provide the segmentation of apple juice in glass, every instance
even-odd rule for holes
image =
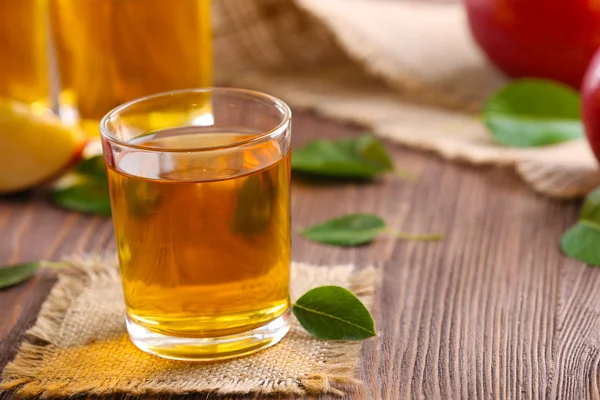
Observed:
[[[110,112],[101,122],[104,152],[107,164],[113,216],[126,306],[128,331],[133,342],[143,350],[168,358],[192,360],[217,360],[251,353],[278,342],[288,330],[290,249],[290,110],[284,103],[268,95],[237,89],[179,90],[147,97],[124,105]],[[157,113],[188,115],[188,120],[156,130],[145,116]],[[207,124],[203,107],[208,97],[211,107],[211,121]]]
[[[50,17],[56,51],[61,87],[59,103],[61,117],[66,121],[78,121],[92,135],[97,135],[97,125],[101,117],[111,109],[122,103],[154,93],[186,88],[211,86],[212,66],[210,0],[50,0]]]

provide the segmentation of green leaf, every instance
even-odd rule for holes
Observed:
[[[394,166],[392,161],[381,142],[371,135],[365,135],[336,141],[320,140],[314,140],[309,142],[303,147],[293,152],[292,156],[291,167],[294,171],[315,175],[333,178],[344,178],[365,179],[372,178],[379,174],[393,171]]]
[[[323,286],[311,290],[306,293],[294,303],[292,308],[293,312],[304,329],[314,337],[325,340],[362,340],[376,335],[374,322],[368,310],[356,296],[346,289],[336,286]]]
[[[72,185],[55,189],[52,193],[52,199],[54,203],[61,207],[71,210],[104,216],[111,216],[111,209],[108,184],[100,180],[93,179],[89,179]]]
[[[587,195],[586,199],[581,210],[580,219],[582,219],[595,222],[600,223],[600,186]]]
[[[384,221],[376,215],[370,214],[351,214],[339,218],[333,219],[312,227],[301,230],[301,234],[314,241],[325,244],[344,246],[355,246],[368,243],[372,241],[385,229],[386,225]]]
[[[351,214],[338,218],[336,218],[314,226],[301,230],[300,233],[307,238],[319,243],[341,246],[345,247],[356,246],[372,242],[378,235],[384,232],[401,239],[424,241],[435,241],[443,239],[443,235],[439,234],[415,234],[411,233],[394,231],[386,227],[386,223],[378,216],[371,214]]]
[[[578,93],[570,87],[554,81],[538,79],[522,79],[513,81],[494,94],[485,105],[484,112],[485,123],[495,138],[504,145],[515,147],[531,147],[555,144],[582,137],[584,132],[580,117],[581,113],[581,101]]]
[[[73,169],[73,172],[66,175],[57,182],[51,195],[52,201],[57,205],[64,208],[75,211],[106,216],[111,216],[110,201],[106,169],[103,156],[98,155],[80,161]]]
[[[583,220],[581,220],[568,230],[563,236],[561,242],[561,247],[564,253],[573,258],[587,263],[594,266],[600,266],[600,225]]]
[[[98,155],[82,160],[74,167],[74,171],[79,174],[103,180],[107,180],[106,166],[105,165],[104,158],[102,155]]]
[[[40,266],[40,262],[30,262],[4,267],[0,267],[0,289],[15,285],[24,281],[32,277]]]
[[[564,234],[561,240],[561,248],[564,253],[571,257],[594,266],[600,266],[600,188],[597,188],[586,197],[586,200],[582,208],[579,221]]]

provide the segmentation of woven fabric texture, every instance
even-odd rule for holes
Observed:
[[[114,261],[76,258],[68,261],[69,266],[61,271],[58,282],[44,304],[36,323],[29,333],[30,339],[22,345],[14,361],[5,368],[0,389],[15,389],[18,394],[42,398],[86,394],[126,393],[131,394],[182,394],[194,392],[207,392],[223,394],[264,394],[341,393],[344,389],[360,390],[360,384],[354,377],[362,342],[321,341],[310,337],[293,318],[290,332],[278,345],[247,357],[211,364],[188,363],[161,359],[138,350],[128,339],[124,320],[125,311],[118,270]],[[322,267],[293,262],[292,271],[292,298],[298,297],[311,288],[323,285],[339,285],[352,290],[367,306],[371,305],[373,292],[379,280],[377,270],[371,267],[357,271],[351,265]]]

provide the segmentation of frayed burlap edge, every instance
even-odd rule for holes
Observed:
[[[27,340],[22,343],[14,360],[7,365],[2,374],[0,390],[13,390],[19,395],[40,398],[49,398],[88,394],[93,395],[109,395],[117,393],[126,393],[132,395],[151,395],[169,394],[178,395],[190,393],[209,393],[233,395],[251,394],[275,395],[280,394],[301,395],[309,393],[328,393],[343,397],[345,388],[351,388],[360,396],[364,395],[362,382],[354,376],[361,348],[360,342],[333,341],[325,342],[321,352],[328,360],[310,375],[298,380],[297,385],[264,387],[263,382],[257,382],[254,387],[221,387],[204,390],[189,389],[186,385],[173,386],[168,384],[141,379],[115,389],[108,387],[100,388],[79,382],[75,388],[72,383],[46,383],[40,375],[41,365],[44,358],[53,354],[60,336],[61,323],[71,304],[92,281],[99,279],[114,279],[118,274],[115,258],[97,256],[87,257],[77,256],[64,259],[65,267],[59,271],[59,278],[42,307],[35,325],[27,333]],[[368,267],[358,271],[352,272],[347,287],[359,297],[371,309],[374,293],[381,280],[381,272],[374,267]]]

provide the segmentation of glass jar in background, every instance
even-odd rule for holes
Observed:
[[[44,109],[50,107],[50,83],[47,52],[48,48],[47,0],[0,0],[0,97],[16,100]]]
[[[210,13],[210,0],[178,0],[176,4],[163,0],[50,0],[50,18],[57,58],[61,91],[59,96],[60,116],[66,123],[79,122],[91,136],[98,136],[98,123],[102,116],[118,105],[150,94],[178,89],[210,86],[212,82],[212,59]],[[165,123],[163,115],[159,120]]]

